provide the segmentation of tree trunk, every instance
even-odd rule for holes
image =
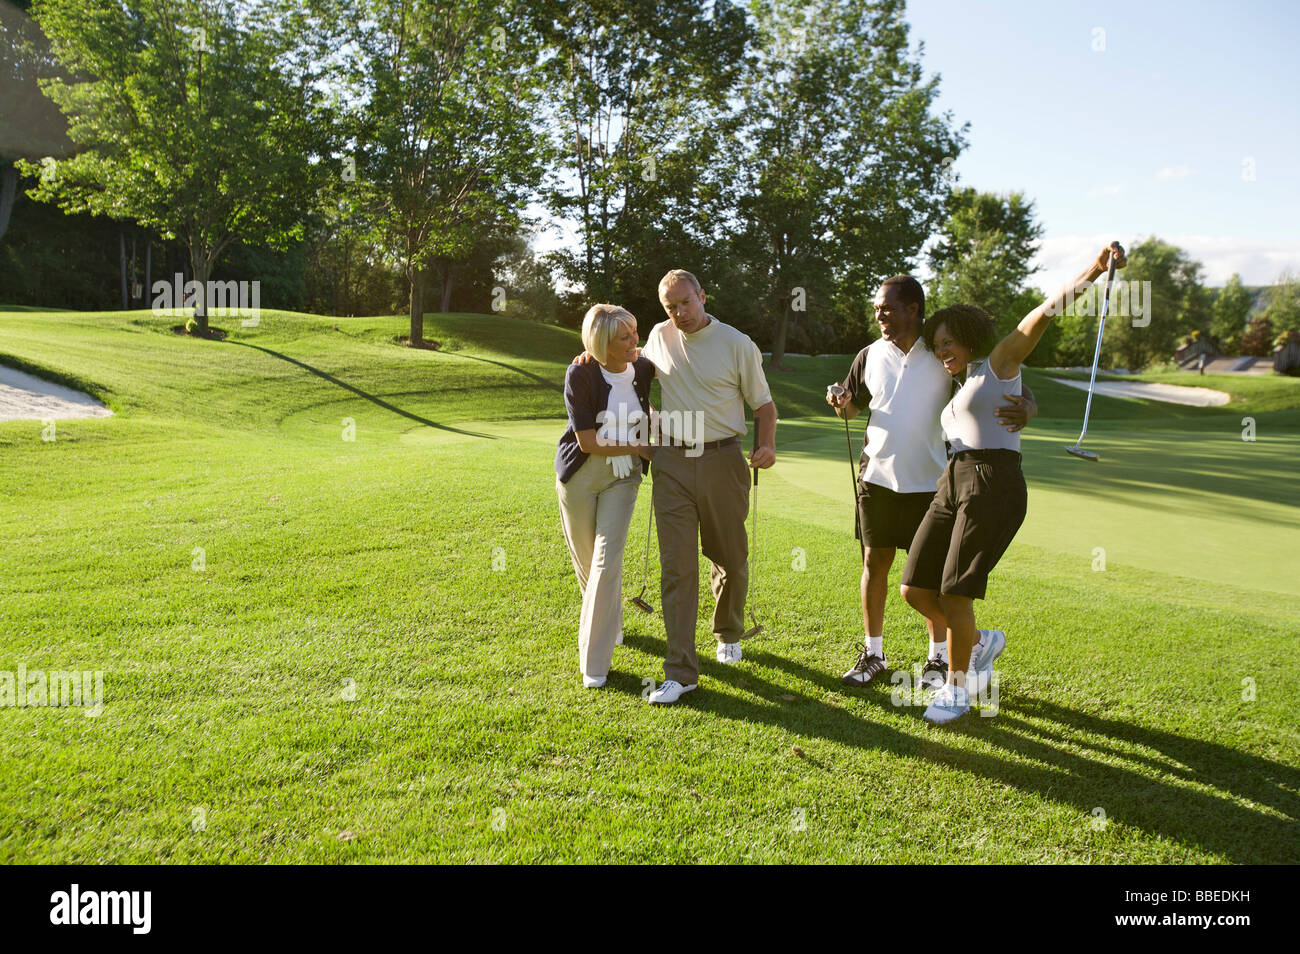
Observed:
[[[411,273],[409,306],[410,312],[410,321],[409,346],[414,347],[420,347],[423,341],[423,299],[422,292],[423,276],[421,270],[413,269]]]
[[[209,331],[206,295],[210,264],[203,252],[192,246],[190,251],[193,279],[198,285],[198,296],[195,303],[195,309],[196,335],[206,337]]]
[[[18,177],[16,167],[11,163],[7,163],[0,173],[0,239],[6,234],[15,200]]]
[[[131,308],[137,307],[139,300],[136,290],[137,282],[137,264],[138,230],[133,227],[132,232],[129,271],[129,296]]]
[[[783,236],[779,236],[777,242],[777,272],[778,280],[776,284],[780,306],[780,313],[774,333],[770,363],[771,369],[784,371],[789,370],[782,363],[785,353],[789,317],[790,311],[789,290],[786,283],[785,254],[786,247]]]
[[[152,282],[151,278],[152,260],[152,238],[150,234],[146,241],[145,258],[145,274],[144,293],[147,300],[152,294]]]
[[[785,353],[789,313],[788,303],[783,302],[781,313],[774,335],[770,365],[773,370],[789,371],[782,363]]]
[[[119,226],[120,276],[122,309],[125,310],[129,308],[127,277],[127,261],[125,227]]]
[[[441,307],[441,312],[445,314],[449,312],[451,296],[453,284],[453,268],[449,263],[445,263],[442,269],[443,286],[442,290]]]

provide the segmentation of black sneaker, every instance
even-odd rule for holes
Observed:
[[[947,682],[948,662],[937,654],[927,659],[921,673],[920,682],[923,688],[938,690]]]
[[[869,684],[872,680],[888,671],[885,659],[864,647],[860,653],[855,665],[842,676],[842,683],[851,686],[864,686]]]

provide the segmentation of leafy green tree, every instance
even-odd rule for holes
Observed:
[[[409,287],[410,343],[416,347],[422,342],[425,288],[433,268],[469,258],[480,234],[518,228],[529,197],[540,181],[545,160],[534,118],[539,96],[535,73],[538,45],[522,3],[498,0],[366,0],[338,6],[345,48],[356,52],[348,69],[347,97],[353,105],[348,126],[355,155],[355,182],[387,244],[399,260]]]
[[[1107,320],[1102,356],[1107,366],[1140,369],[1157,360],[1170,360],[1182,336],[1196,330],[1204,330],[1209,327],[1210,308],[1201,283],[1201,264],[1191,259],[1181,248],[1151,236],[1131,248],[1127,254],[1128,265],[1116,278],[1127,283],[1138,283],[1139,295],[1127,295],[1127,307]],[[1087,298],[1076,301],[1075,313],[1093,314],[1095,304]],[[1136,314],[1140,302],[1144,315]],[[1118,298],[1112,298],[1112,304],[1118,307]]]
[[[193,278],[205,289],[218,256],[234,241],[284,248],[302,233],[302,209],[313,200],[319,171],[317,160],[327,146],[316,71],[280,2],[190,0],[156,3],[145,0],[38,0],[33,11],[69,78],[44,80],[42,88],[69,120],[70,136],[81,151],[44,173],[32,196],[73,212],[83,211],[142,224],[168,238],[181,237],[188,249]],[[198,332],[207,334],[207,293],[195,304]],[[23,171],[33,176],[43,169],[28,162]]]
[[[1269,293],[1269,303],[1265,314],[1274,329],[1278,331],[1300,331],[1300,279],[1293,273],[1288,271],[1282,274]]]
[[[770,329],[773,367],[780,367],[792,318],[818,310],[865,329],[877,283],[906,267],[940,219],[948,189],[945,172],[965,142],[949,118],[931,112],[939,89],[937,77],[927,80],[910,48],[902,1],[822,0],[807,5],[793,0],[752,0],[749,7],[761,41],[744,79],[738,197],[739,232],[736,245]]]
[[[707,0],[575,0],[541,7],[538,17],[552,55],[545,67],[552,104],[548,114],[558,171],[546,193],[549,210],[573,224],[578,250],[558,256],[564,280],[582,288],[585,301],[614,300],[647,317],[660,312],[656,290],[659,278],[671,267],[686,267],[700,275],[712,295],[718,286],[720,253],[730,201],[720,154],[729,147],[733,94],[752,33],[739,6]]]
[[[1213,324],[1213,307],[1214,297],[1212,292],[1202,284],[1203,269],[1200,263],[1194,263],[1192,274],[1192,282],[1185,292],[1177,317],[1179,334],[1184,335],[1195,333],[1203,336],[1210,332]]]
[[[1251,294],[1243,287],[1239,274],[1234,273],[1214,300],[1211,332],[1224,350],[1230,353],[1235,351],[1246,328],[1252,306]]]
[[[1034,203],[1017,191],[1004,196],[966,188],[953,192],[949,201],[949,215],[928,258],[933,277],[927,291],[927,308],[930,312],[955,303],[973,303],[987,310],[997,322],[999,335],[1006,335],[1042,298],[1032,301],[1025,296],[1026,282],[1036,269],[1032,264],[1043,229],[1035,220]],[[1050,353],[1050,347],[1040,347],[1036,352]]]

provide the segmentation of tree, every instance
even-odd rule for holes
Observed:
[[[1109,367],[1144,368],[1154,360],[1171,357],[1184,334],[1209,327],[1209,308],[1200,282],[1201,264],[1190,259],[1182,249],[1151,236],[1129,249],[1127,267],[1115,280],[1125,282],[1125,307],[1121,309],[1119,297],[1112,293],[1113,316],[1107,319],[1103,358]],[[1075,314],[1092,315],[1096,304],[1090,296],[1076,300]],[[1144,313],[1137,315],[1139,302]],[[1137,294],[1130,293],[1136,282]]]
[[[1300,281],[1294,273],[1288,271],[1281,274],[1269,294],[1269,303],[1265,315],[1277,331],[1300,331]]]
[[[1218,340],[1222,348],[1230,353],[1236,350],[1240,337],[1245,331],[1252,305],[1251,295],[1243,286],[1238,274],[1234,273],[1214,300],[1211,332]]]
[[[890,274],[905,269],[940,217],[947,192],[946,167],[964,144],[961,131],[952,130],[950,117],[931,114],[938,90],[938,78],[924,79],[919,61],[910,53],[903,4],[894,0],[822,0],[805,6],[796,0],[751,0],[750,11],[759,30],[760,47],[744,79],[740,153],[737,249],[771,329],[772,366],[780,368],[791,320],[804,307],[864,325],[876,285]]]
[[[558,169],[545,195],[551,212],[572,222],[579,248],[559,257],[565,280],[582,287],[588,301],[618,301],[635,312],[659,312],[655,286],[670,267],[688,267],[706,280],[715,277],[729,203],[719,154],[728,147],[731,113],[727,99],[733,93],[752,33],[739,6],[708,0],[573,0],[542,8],[542,30],[554,54],[545,64],[552,106],[548,114]]]
[[[1274,344],[1275,334],[1274,327],[1268,317],[1263,316],[1252,319],[1249,323],[1246,331],[1241,338],[1241,351],[1243,355],[1263,357],[1271,354]]]
[[[433,267],[467,259],[481,234],[519,228],[529,196],[541,180],[545,156],[534,120],[537,92],[534,70],[538,47],[520,3],[483,0],[367,0],[342,6],[345,45],[357,53],[348,77],[348,98],[354,103],[348,123],[355,155],[355,179],[388,246],[400,261],[409,288],[410,345],[419,346],[423,339],[424,289]]]
[[[298,22],[276,2],[190,0],[156,3],[145,0],[38,0],[34,13],[70,79],[46,79],[41,87],[69,119],[70,135],[81,151],[46,172],[29,195],[73,212],[85,211],[123,221],[133,221],[185,242],[194,279],[204,291],[195,304],[198,333],[207,334],[207,283],[218,257],[234,240],[283,248],[302,233],[302,211],[314,197],[326,129],[309,50],[291,27]],[[26,174],[42,173],[41,166],[27,163]]]
[[[1034,203],[1017,191],[1004,196],[965,188],[953,192],[949,201],[949,215],[928,257],[933,276],[927,291],[927,309],[932,312],[953,303],[978,304],[995,318],[999,336],[1006,335],[1043,297],[1027,302],[1026,282],[1036,269],[1032,264],[1043,229],[1035,220]]]
[[[71,145],[66,136],[66,123],[54,104],[40,93],[39,81],[59,75],[58,64],[50,51],[48,42],[25,11],[31,4],[26,0],[21,0],[16,7],[0,1],[0,239],[6,234],[17,197],[19,176],[15,161],[21,159],[60,158],[70,153]]]

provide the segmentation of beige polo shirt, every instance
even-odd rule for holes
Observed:
[[[709,315],[711,320],[701,330],[688,334],[681,333],[669,319],[652,327],[641,353],[656,366],[662,391],[661,426],[664,435],[680,441],[693,439],[708,442],[744,435],[747,430],[744,412],[744,402],[754,410],[771,402],[771,393],[762,368],[762,357],[757,345],[745,334]],[[692,415],[697,424],[685,423],[683,415]]]

